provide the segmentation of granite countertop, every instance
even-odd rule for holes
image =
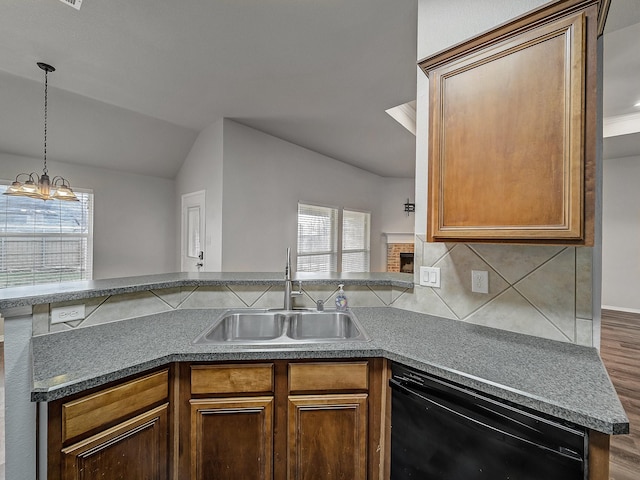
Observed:
[[[194,273],[180,272],[99,280],[70,282],[0,289],[0,310],[8,308],[76,300],[103,296],[130,293],[158,289],[193,286],[242,285],[282,285],[284,280],[284,272],[210,272]],[[413,288],[413,275],[401,273],[301,273],[294,274],[294,282],[300,281],[308,285],[321,285],[341,283],[347,285],[392,286],[402,288]]]
[[[71,331],[32,337],[33,380],[32,401],[51,401],[97,386],[176,361],[222,361],[284,359],[384,357],[538,411],[608,434],[627,434],[630,425],[596,349],[519,334],[387,307],[383,308],[353,308],[354,312],[372,339],[368,342],[352,342],[259,347],[192,345],[191,341],[217,318],[225,310],[178,310]]]

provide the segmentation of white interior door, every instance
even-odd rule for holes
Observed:
[[[182,221],[181,244],[181,271],[186,272],[196,272],[205,270],[204,266],[206,257],[205,246],[205,190],[182,195]]]

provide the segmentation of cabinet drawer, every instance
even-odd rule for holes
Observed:
[[[123,419],[137,411],[153,405],[168,398],[169,378],[168,370],[164,370],[90,395],[62,404],[62,436],[63,442],[119,419]]]
[[[368,390],[368,365],[365,360],[364,362],[317,363],[295,363],[289,364],[289,391],[295,391],[347,390]]]
[[[250,365],[221,365],[217,366],[201,365],[195,365],[191,367],[191,394],[216,394],[272,392],[274,383],[273,364],[252,364]]]

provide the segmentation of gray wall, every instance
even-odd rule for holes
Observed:
[[[640,190],[637,185],[640,174],[640,156],[623,158],[607,159],[603,162],[604,173],[603,198],[602,304],[604,308],[640,312],[640,296],[638,292],[640,284],[640,215]]]
[[[176,178],[176,249],[174,253],[177,259],[177,269],[180,270],[181,200],[182,195],[198,191],[205,190],[205,248],[204,271],[222,271],[222,213],[223,183],[223,121],[221,120],[202,130],[195,141]]]
[[[371,271],[384,271],[386,267],[382,232],[413,232],[413,217],[406,217],[402,207],[408,197],[413,197],[414,179],[390,179],[381,177],[227,119],[204,129],[198,138],[177,177],[176,212],[180,207],[180,196],[191,191],[206,190],[206,242],[207,250],[205,271],[282,271],[285,248],[290,245],[295,251],[297,237],[296,222],[298,201],[366,210],[372,212],[371,245]]]
[[[371,212],[371,271],[383,271],[387,265],[380,265],[380,256],[374,253],[381,250],[381,232],[385,222],[380,211],[381,199],[380,193],[385,190],[384,178],[282,140],[229,120],[225,120],[224,139],[223,271],[278,271],[282,269],[285,247],[290,246],[295,250],[297,239],[297,207],[298,201],[342,207],[347,207]],[[402,203],[397,210],[397,217],[402,217]],[[406,195],[411,194],[409,182]]]
[[[93,242],[93,275],[95,279],[169,272],[177,270],[175,255],[176,247],[175,226],[175,182],[169,179],[125,173],[106,169],[48,161],[50,174],[63,176],[69,179],[74,188],[92,189],[95,196]],[[42,160],[0,153],[0,178],[12,181],[19,172],[42,172]]]

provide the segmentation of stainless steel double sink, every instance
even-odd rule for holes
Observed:
[[[365,342],[371,340],[352,311],[282,310],[237,309],[227,311],[218,317],[214,323],[193,340],[192,344],[259,345],[272,345],[307,343],[336,342]]]

